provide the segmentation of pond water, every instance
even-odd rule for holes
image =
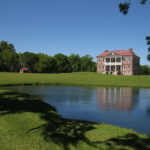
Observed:
[[[109,123],[110,124],[135,130],[136,131],[150,135],[150,88],[139,88],[117,87],[88,87],[66,86],[14,86],[12,87],[1,87],[1,89],[10,89],[15,91],[34,95],[38,95],[42,97],[44,102],[45,102],[56,107],[57,110],[63,117],[68,118],[84,120],[99,122]]]

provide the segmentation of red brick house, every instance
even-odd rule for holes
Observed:
[[[128,49],[130,50],[116,50],[110,51],[106,50],[101,54],[97,56],[97,73],[108,74],[112,74],[119,75],[117,74],[126,75],[137,75],[139,72],[139,67],[140,59],[133,51],[133,49]]]

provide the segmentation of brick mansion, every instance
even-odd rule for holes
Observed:
[[[97,73],[107,74],[124,75],[137,75],[139,72],[139,68],[140,58],[132,51],[134,50],[130,48],[129,50],[118,50],[110,51],[106,50],[101,54],[97,56]]]

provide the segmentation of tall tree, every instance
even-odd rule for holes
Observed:
[[[9,43],[5,41],[1,41],[0,44],[0,59],[1,57],[0,62],[0,71],[6,71],[10,72],[11,70],[11,72],[19,70],[18,69],[18,56],[13,45],[14,44]]]
[[[38,56],[38,61],[35,65],[34,67],[37,73],[38,72],[44,72],[42,73],[48,72],[49,66],[49,56],[48,56],[45,54],[39,53],[41,54],[36,55]]]
[[[79,55],[77,54],[71,54],[68,58],[69,61],[71,65],[73,73],[74,72],[79,72],[81,67],[81,60]]]
[[[55,70],[55,65],[56,63],[53,57],[49,56],[45,54],[40,53],[39,55],[38,53],[38,61],[35,65],[35,68],[36,72],[44,73],[55,72],[56,68]]]
[[[23,52],[25,53],[20,53],[19,56],[19,66],[22,67],[27,67],[28,68],[30,72],[36,72],[35,65],[38,61],[38,55],[31,52]]]
[[[94,59],[89,55],[83,56],[82,58],[77,54],[71,54],[68,58],[66,55],[59,53],[52,57],[45,54],[39,53],[41,54],[37,54],[30,52],[26,52],[17,54],[13,45],[5,41],[1,41],[0,44],[0,71],[6,71],[10,72],[19,71],[19,69],[23,67],[27,67],[28,68],[30,72],[52,73],[70,72],[75,71],[73,72],[86,71],[96,71],[96,63],[92,61]]]
[[[140,74],[143,75],[150,75],[150,67],[146,65],[141,65],[140,68]]]
[[[16,53],[12,51],[6,50],[2,52],[1,53],[1,71],[12,72],[19,70],[18,69],[18,57],[17,53]]]
[[[73,71],[72,70],[71,66],[66,55],[60,53],[55,55],[53,56],[55,57],[53,57],[56,62],[56,72],[59,73],[64,72],[65,73]]]
[[[57,71],[56,66],[56,60],[53,58],[55,57],[49,56],[49,70],[48,68],[50,74],[51,73],[55,73]]]
[[[81,71],[86,72],[91,72],[96,71],[96,64],[97,63],[93,62],[93,57],[90,56],[90,55],[86,55],[82,57],[81,58]]]
[[[1,41],[0,44],[0,52],[5,51],[3,50],[7,50],[15,52],[16,51],[13,44],[10,43],[10,44],[6,41]]]

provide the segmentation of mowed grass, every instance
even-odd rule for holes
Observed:
[[[126,76],[104,75],[91,72],[79,72],[77,73],[68,73],[52,74],[48,74],[26,73],[22,73],[24,74],[18,73],[0,73],[0,85],[16,85],[35,84],[48,84],[67,85],[80,85],[107,86],[118,86],[137,87],[150,87],[150,75],[142,75],[130,76]]]
[[[126,129],[114,126],[101,123],[94,123],[85,121],[66,119],[60,116],[55,109],[55,108],[41,101],[40,97],[30,95],[1,90],[0,93],[0,150],[150,150],[150,137],[145,135],[140,134],[131,130]]]

